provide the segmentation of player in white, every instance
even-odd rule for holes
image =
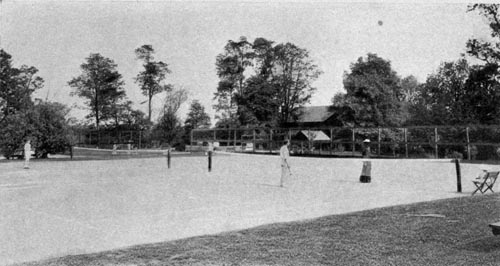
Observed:
[[[24,169],[28,169],[29,167],[29,162],[31,155],[31,146],[30,139],[27,139],[26,143],[24,145],[24,158],[25,160],[24,165]]]
[[[290,156],[288,147],[290,143],[289,140],[285,140],[285,144],[280,148],[281,166],[281,172],[280,187],[284,187],[283,186],[284,179],[288,179],[291,173],[290,171],[289,158]]]

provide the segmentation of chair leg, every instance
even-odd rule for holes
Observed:
[[[483,189],[483,185],[485,184],[479,183],[474,183],[475,187],[476,185],[476,190],[471,194],[474,195],[477,191],[481,191],[479,192],[484,193],[482,187]]]

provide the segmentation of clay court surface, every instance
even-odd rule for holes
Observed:
[[[0,162],[0,264],[4,265],[17,262],[29,261],[70,254],[86,253],[119,248],[137,244],[158,242],[199,235],[246,228],[270,223],[299,220],[388,206],[470,195],[473,189],[471,181],[480,171],[483,165],[461,164],[463,193],[457,193],[455,165],[449,160],[382,160],[372,159],[372,182],[368,184],[358,183],[363,159],[300,158],[291,157],[292,175],[283,188],[279,187],[280,168],[278,156],[260,155],[217,155],[213,159],[213,172],[207,172],[207,157],[172,157],[171,169],[167,169],[166,158],[77,161],[33,161],[29,170],[22,169],[22,161]]]

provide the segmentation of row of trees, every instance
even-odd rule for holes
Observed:
[[[220,80],[215,95],[217,103],[214,107],[219,113],[218,126],[229,126],[269,124],[274,125],[281,124],[296,118],[298,109],[309,101],[315,89],[311,84],[322,73],[309,57],[308,51],[291,43],[283,43],[277,44],[264,38],[257,38],[253,42],[249,42],[246,37],[242,37],[237,41],[229,40],[224,48],[224,52],[216,57],[217,74]]]
[[[483,61],[481,65],[471,65],[464,57],[452,62],[443,62],[435,73],[430,74],[424,83],[419,83],[414,76],[400,77],[392,67],[390,61],[371,53],[351,64],[349,71],[345,72],[343,83],[345,91],[334,95],[331,108],[337,113],[337,117],[344,125],[367,127],[386,127],[416,125],[435,125],[496,124],[500,123],[500,107],[498,103],[500,99],[499,67],[500,59],[500,21],[497,4],[475,4],[469,6],[469,12],[477,12],[488,21],[491,31],[491,38],[488,42],[470,38],[466,45],[468,55]],[[217,73],[220,79],[215,96],[217,103],[214,107],[219,113],[218,126],[232,126],[268,124],[278,126],[294,120],[300,115],[299,111],[301,107],[308,103],[315,90],[311,83],[322,73],[309,57],[308,51],[290,43],[278,44],[263,38],[258,38],[251,42],[242,36],[238,41],[228,41],[223,52],[217,56],[216,65]]]
[[[171,73],[168,64],[161,61],[155,61],[155,51],[151,45],[143,45],[135,50],[136,57],[143,63],[143,70],[134,78],[146,99],[148,106],[147,118],[143,111],[132,109],[132,101],[127,100],[122,75],[118,73],[116,64],[110,59],[98,54],[91,54],[81,66],[82,73],[67,83],[74,89],[75,94],[85,99],[90,111],[88,117],[94,120],[96,129],[100,130],[101,121],[109,128],[114,129],[140,130],[149,131],[156,140],[167,145],[179,146],[185,142],[185,132],[194,126],[210,126],[210,119],[206,113],[203,106],[196,100],[191,103],[190,112],[184,128],[177,113],[182,104],[188,100],[188,90],[181,87],[177,88],[170,84],[166,83],[167,74]],[[152,121],[152,106],[153,98],[161,93],[165,93],[165,99],[157,122]],[[195,121],[197,116],[203,117],[204,121]]]
[[[472,39],[467,42],[467,53],[483,61],[482,65],[471,65],[464,57],[452,62],[444,62],[435,73],[429,75],[424,83],[420,83],[412,76],[402,78],[393,70],[389,61],[374,54],[359,58],[344,75],[344,93],[337,93],[332,100],[332,107],[345,125],[364,126],[385,126],[467,124],[498,124],[500,120],[500,88],[498,68],[500,59],[500,21],[497,4],[477,4],[469,6],[469,11],[479,12],[489,23],[492,38],[488,42]],[[267,125],[276,126],[295,120],[299,115],[300,108],[308,103],[315,90],[312,85],[322,72],[311,59],[307,50],[290,43],[277,43],[260,37],[250,42],[245,36],[236,41],[228,41],[223,50],[216,58],[215,66],[219,80],[214,97],[218,119],[217,126]],[[159,137],[160,141],[171,145],[187,143],[191,129],[210,126],[210,119],[199,101],[192,101],[187,120],[181,121],[177,114],[180,107],[188,98],[188,90],[166,83],[167,77],[171,72],[168,64],[155,59],[155,51],[151,45],[144,45],[133,51],[144,68],[135,76],[135,82],[147,100],[148,106],[147,114],[132,107],[134,103],[127,99],[122,76],[113,60],[96,53],[90,54],[81,66],[81,73],[68,82],[74,94],[84,99],[89,110],[88,117],[94,124],[82,127],[90,129],[116,129],[147,130]],[[37,149],[55,153],[71,143],[69,122],[67,118],[68,108],[62,104],[32,99],[33,93],[43,86],[43,79],[37,75],[36,67],[21,66],[17,68],[12,65],[12,58],[6,51],[0,50],[1,69],[0,74],[0,129],[2,136],[0,143],[2,151],[7,154],[18,148],[24,138],[29,136],[37,139]],[[152,121],[152,102],[160,94],[166,95],[157,121]]]
[[[147,98],[148,110],[147,118],[143,111],[132,108],[133,102],[127,99],[122,75],[117,71],[117,66],[112,59],[104,57],[97,53],[92,53],[81,66],[81,74],[71,79],[68,83],[73,89],[72,94],[85,99],[85,103],[89,110],[87,117],[92,124],[71,120],[68,116],[70,109],[63,104],[39,99],[33,100],[33,96],[36,91],[43,87],[44,80],[37,75],[38,70],[34,67],[22,66],[18,68],[13,66],[12,56],[2,49],[0,51],[0,61],[1,65],[0,78],[1,83],[0,92],[0,151],[8,158],[16,152],[27,138],[32,139],[38,156],[45,157],[50,153],[64,152],[69,146],[75,144],[75,131],[88,130],[141,130],[146,131],[158,141],[163,144],[180,146],[189,139],[185,136],[194,128],[210,126],[210,118],[198,100],[192,100],[187,119],[182,123],[177,113],[181,105],[188,100],[188,91],[165,83],[166,76],[170,71],[167,64],[160,61],[154,61],[154,49],[149,45],[143,45],[135,50],[138,60],[142,60],[144,69],[136,76],[135,81]],[[166,94],[158,121],[152,121],[152,98],[163,92]]]
[[[491,31],[491,38],[489,42],[472,39],[467,42],[467,54],[483,61],[482,65],[472,65],[463,57],[455,61],[442,63],[435,73],[429,75],[424,83],[419,83],[412,75],[401,79],[392,68],[389,61],[372,54],[364,58],[359,58],[344,75],[344,87],[347,92],[336,94],[332,100],[333,106],[345,124],[374,127],[381,126],[428,125],[500,124],[500,85],[499,80],[500,46],[500,20],[498,10],[499,5],[476,4],[469,6],[469,11],[477,11],[488,20]]]
[[[63,151],[70,142],[67,125],[69,122],[66,117],[69,110],[67,107],[59,103],[43,101],[39,99],[33,100],[33,93],[43,87],[43,79],[37,75],[38,71],[35,67],[23,65],[19,68],[13,67],[11,55],[0,48],[0,150],[8,157],[14,153],[20,146],[21,143],[28,137],[36,140],[37,155],[41,157],[46,157],[49,152],[53,153]]]

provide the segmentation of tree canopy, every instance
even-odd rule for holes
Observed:
[[[182,104],[187,101],[188,97],[188,91],[183,88],[178,88],[170,91],[167,94],[164,101],[163,106],[158,122],[155,126],[153,130],[157,136],[161,139],[162,142],[167,144],[170,146],[174,146],[180,143],[182,139],[182,133],[183,133],[181,121],[178,116],[178,111]]]
[[[8,116],[29,109],[33,104],[31,97],[35,91],[43,87],[43,79],[36,75],[38,71],[35,67],[23,65],[19,68],[14,67],[12,64],[12,56],[2,49],[0,49],[0,126],[6,120]]]
[[[85,99],[87,104],[90,109],[90,114],[86,117],[93,118],[97,129],[99,129],[100,123],[109,119],[113,119],[116,106],[125,96],[125,92],[123,87],[124,83],[122,76],[117,70],[117,66],[114,61],[97,53],[86,57],[86,62],[80,66],[82,73],[68,82],[69,86],[75,89],[73,93]]]
[[[315,89],[312,85],[313,81],[317,79],[321,72],[311,59],[307,50],[290,43],[275,44],[271,41],[261,38],[256,38],[252,44],[243,36],[237,42],[229,41],[225,48],[225,52],[217,57],[216,66],[220,80],[215,97],[219,102],[215,107],[217,111],[221,112],[219,124],[222,120],[233,125],[240,125],[269,123],[275,125],[286,123],[297,119],[298,111],[304,104],[308,103]]]
[[[205,112],[205,109],[203,105],[197,100],[193,100],[191,103],[187,117],[184,124],[185,124],[185,128],[189,131],[193,129],[202,128],[208,128],[211,124],[210,120],[210,116]]]
[[[394,126],[399,125],[403,122],[402,105],[403,93],[401,88],[400,79],[396,72],[392,69],[390,61],[384,59],[374,54],[369,53],[366,57],[361,57],[354,63],[350,66],[350,72],[344,73],[344,89],[347,91],[344,98],[337,96],[336,102],[341,101],[341,105],[349,107],[352,111],[355,125],[365,126]]]
[[[148,120],[152,121],[151,120],[152,110],[152,100],[154,96],[164,91],[167,91],[172,89],[171,85],[164,83],[167,74],[171,73],[170,69],[168,68],[168,64],[161,61],[154,61],[154,55],[155,51],[151,45],[143,45],[135,50],[135,53],[138,59],[143,61],[144,70],[140,72],[137,76],[135,80],[139,84],[142,91],[143,95],[147,96],[148,104]]]
[[[499,4],[473,4],[468,7],[468,12],[477,12],[481,15],[487,20],[490,30],[490,40],[469,39],[466,45],[468,53],[473,56],[487,63],[493,63],[500,64],[500,23]]]

